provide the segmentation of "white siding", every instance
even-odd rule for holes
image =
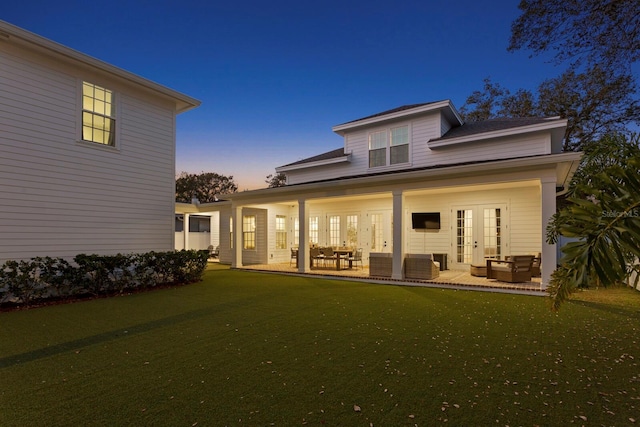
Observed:
[[[268,261],[267,254],[268,248],[268,244],[267,240],[269,231],[267,217],[267,209],[244,208],[242,211],[242,215],[256,215],[256,240],[255,249],[249,250],[243,249],[242,254],[243,259],[242,260],[243,265],[260,264],[266,264]]]
[[[495,205],[504,204],[507,208],[506,222],[508,238],[503,241],[505,254],[533,254],[541,252],[542,241],[541,214],[541,198],[539,188],[530,186],[497,190],[460,192],[421,196],[408,196],[406,200],[406,245],[405,250],[409,253],[447,253],[450,261],[455,252],[455,241],[453,237],[455,222],[455,208],[479,205]],[[411,229],[411,212],[441,212],[441,230],[417,231]]]
[[[493,160],[550,154],[550,134],[547,132],[539,132],[532,134],[517,136],[505,137],[496,139],[468,142],[449,147],[443,147],[432,150],[427,149],[428,153],[422,166],[431,166],[441,164],[463,163],[472,161]]]
[[[171,105],[159,100],[154,101],[115,81],[111,87],[107,78],[101,76],[99,83],[115,90],[118,110],[118,150],[87,143],[77,142],[79,113],[77,105],[81,80],[94,81],[94,75],[83,75],[81,69],[71,69],[29,53],[22,54],[0,43],[0,261],[46,255],[72,257],[79,253],[96,253],[105,254],[173,250],[175,112]]]
[[[232,260],[231,240],[230,229],[231,207],[225,207],[220,209],[220,251],[219,258],[221,263],[227,264],[231,264]]]
[[[294,184],[374,173],[461,163],[542,155],[551,153],[551,135],[549,131],[544,131],[520,135],[459,143],[454,145],[430,149],[428,145],[429,140],[441,137],[450,129],[450,123],[438,112],[432,112],[424,116],[408,120],[399,120],[381,125],[356,129],[346,134],[344,138],[345,152],[351,154],[351,163],[314,167],[287,172],[289,184]],[[370,132],[407,124],[410,128],[411,146],[410,164],[397,165],[369,168],[368,136]]]

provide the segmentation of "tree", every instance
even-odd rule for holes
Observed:
[[[265,182],[268,184],[268,188],[273,188],[286,186],[287,184],[286,179],[287,179],[285,174],[283,173],[279,173],[275,175],[271,174],[267,175],[266,178]]]
[[[580,168],[573,178],[566,206],[556,213],[547,228],[547,239],[549,243],[556,243],[559,235],[579,239],[564,246],[561,265],[552,275],[548,291],[552,301],[552,308],[557,310],[573,291],[597,280],[605,286],[621,284],[627,276],[627,265],[640,256],[640,164],[640,139],[637,134],[628,139],[621,134],[613,134],[586,146]]]
[[[237,186],[233,180],[233,176],[226,176],[211,172],[207,173],[203,172],[200,174],[192,174],[182,171],[176,180],[176,201],[189,203],[194,197],[203,203],[213,202],[217,200],[217,196],[234,193],[237,191]]]
[[[484,91],[475,91],[467,99],[461,110],[465,120],[472,121],[500,117],[558,116],[567,119],[568,123],[564,138],[564,151],[578,150],[587,142],[596,140],[606,134],[623,131],[630,122],[640,123],[640,101],[632,98],[637,88],[634,81],[629,75],[612,76],[602,68],[595,66],[583,73],[577,73],[571,69],[565,72],[558,77],[545,80],[539,86],[536,94],[521,88],[513,94],[488,78],[484,80]]]
[[[522,0],[518,6],[522,13],[512,24],[509,50],[530,49],[536,56],[549,51],[554,52],[555,63],[570,61],[573,68],[583,65],[590,66],[597,64],[601,67],[617,73],[628,73],[630,65],[640,59],[640,8],[637,0]]]

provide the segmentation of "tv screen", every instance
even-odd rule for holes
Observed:
[[[440,230],[440,212],[418,213],[414,212],[412,215],[412,228],[417,229]]]

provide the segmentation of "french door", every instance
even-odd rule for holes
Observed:
[[[471,205],[452,208],[453,240],[454,244],[453,253],[453,262],[462,266],[467,265],[484,265],[487,259],[505,259],[508,242],[508,225],[507,208],[505,204],[499,205]]]

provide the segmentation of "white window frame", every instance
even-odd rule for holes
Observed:
[[[242,219],[243,223],[242,225],[243,231],[243,250],[256,250],[257,248],[256,234],[257,228],[257,216],[252,214],[247,215],[243,215]]]
[[[287,249],[287,238],[286,219],[286,215],[276,215],[275,228],[275,234],[276,232],[275,241],[275,249]]]
[[[320,229],[319,220],[319,216],[315,215],[313,215],[309,217],[309,243],[312,244],[316,244],[316,246],[319,242],[319,227]]]
[[[77,141],[85,146],[114,151],[119,149],[120,145],[120,97],[113,88],[95,81],[78,79],[77,104],[78,108],[77,117]],[[107,90],[111,93],[113,110],[115,110],[112,115],[104,116],[114,121],[113,138],[114,143],[111,145],[97,141],[93,141],[89,139],[84,139],[83,129],[84,125],[83,119],[84,113],[94,114],[99,116],[101,114],[84,109],[83,96],[85,83],[103,89]]]
[[[369,169],[376,169],[386,167],[393,167],[410,165],[412,161],[411,150],[412,143],[411,138],[412,133],[411,126],[408,122],[407,124],[391,126],[381,129],[380,128],[372,130],[367,136],[368,148],[368,165]],[[392,151],[396,148],[402,147],[406,145],[406,161],[396,161],[392,163]],[[395,131],[406,127],[406,142],[396,143],[393,137]],[[378,164],[379,162],[372,162],[372,155],[375,151],[379,153],[384,149],[384,164]],[[380,146],[383,138],[384,140],[384,147]]]

